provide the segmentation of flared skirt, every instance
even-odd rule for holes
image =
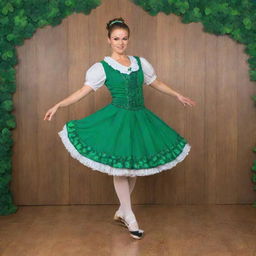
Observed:
[[[109,175],[124,176],[145,176],[155,174],[165,170],[171,169],[184,159],[189,153],[191,146],[184,137],[183,137],[154,113],[145,107],[135,110],[130,110],[116,106],[110,103],[92,114],[81,119],[68,121],[58,133],[64,145],[71,156],[79,161],[84,165],[93,169]]]

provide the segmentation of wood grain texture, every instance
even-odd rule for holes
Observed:
[[[14,99],[17,127],[13,132],[14,139],[13,170],[12,188],[15,202],[20,205],[111,204],[118,203],[111,176],[90,169],[71,157],[64,147],[57,133],[68,120],[80,119],[89,115],[111,102],[111,96],[105,85],[78,102],[58,111],[51,122],[43,121],[46,111],[55,104],[83,86],[86,71],[91,65],[107,56],[111,55],[111,49],[107,43],[106,22],[116,17],[123,17],[131,28],[131,35],[127,54],[145,57],[154,67],[159,79],[179,92],[197,102],[195,107],[185,107],[173,97],[163,94],[149,86],[144,86],[145,105],[189,141],[192,147],[188,157],[172,169],[159,174],[145,177],[138,177],[132,197],[133,204],[232,204],[251,203],[256,195],[252,188],[250,169],[255,156],[252,152],[256,135],[255,108],[250,98],[255,92],[255,84],[249,80],[247,60],[248,56],[244,52],[244,46],[235,42],[227,36],[218,36],[206,33],[201,23],[182,24],[179,16],[160,13],[156,16],[151,16],[139,7],[127,0],[104,0],[102,5],[92,11],[90,15],[74,14],[64,19],[58,27],[48,26],[38,30],[33,37],[25,41],[24,45],[17,48],[20,63],[16,66],[17,72],[17,88]]]
[[[79,255],[88,256],[92,255],[103,256],[109,255],[113,256],[126,255],[147,255],[151,256],[160,255],[166,256],[187,255],[214,255],[218,256],[243,255],[255,255],[256,247],[255,241],[256,227],[255,209],[249,205],[191,205],[187,206],[155,205],[136,205],[134,208],[140,228],[145,231],[143,238],[138,242],[129,236],[128,229],[112,220],[116,207],[112,205],[73,205],[69,206],[22,206],[17,213],[0,218],[0,246],[0,256],[28,256]]]

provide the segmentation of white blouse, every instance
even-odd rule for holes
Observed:
[[[105,71],[101,62],[97,62],[94,64],[86,71],[84,85],[87,85],[93,88],[94,92],[95,91],[99,88],[104,85],[106,77]],[[128,67],[121,64],[117,61],[111,57],[109,56],[104,57],[104,61],[106,61],[109,65],[115,69],[120,71],[122,73],[129,74],[133,71],[139,70],[139,66],[135,57],[133,56],[128,55],[129,58],[132,64]],[[145,58],[141,57],[139,57],[141,61],[141,64],[144,75],[144,84],[148,85],[152,83],[156,78],[157,77],[155,71],[153,67]]]

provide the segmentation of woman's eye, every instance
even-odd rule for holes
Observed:
[[[114,38],[115,41],[119,40],[119,38]],[[125,40],[129,40],[126,38],[122,39]]]

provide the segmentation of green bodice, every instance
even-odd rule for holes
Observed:
[[[111,94],[112,100],[111,104],[116,106],[130,110],[134,110],[144,108],[144,101],[143,90],[144,76],[139,56],[133,56],[136,58],[139,68],[137,71],[132,71],[130,74],[122,73],[118,70],[115,69],[109,65],[106,61],[102,60],[101,62],[104,68],[106,76],[105,84],[109,90]]]

